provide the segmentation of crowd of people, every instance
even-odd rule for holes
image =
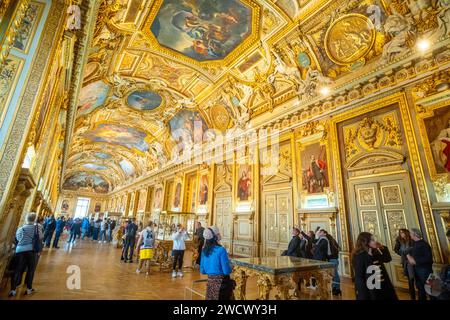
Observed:
[[[423,239],[421,231],[417,227],[410,230],[400,229],[395,243],[394,252],[399,255],[405,276],[408,280],[409,293],[411,301],[416,299],[416,291],[419,300],[436,299],[450,300],[450,266],[445,266],[439,276],[435,277],[433,273],[433,259],[431,246]],[[397,295],[386,268],[384,264],[393,261],[388,248],[377,241],[372,233],[362,232],[358,237],[351,256],[354,276],[355,291],[357,300],[398,300]],[[306,233],[294,227],[292,231],[292,237],[287,248],[282,255],[331,262],[334,266],[334,275],[332,281],[332,295],[341,295],[340,280],[338,271],[340,246],[336,240],[325,230],[318,227],[315,232],[311,231]],[[316,289],[316,280],[311,277],[309,289]],[[450,242],[450,229],[446,234]]]
[[[25,220],[25,224],[18,228],[15,235],[15,253],[9,265],[11,285],[9,297],[16,296],[17,292],[16,290],[22,281],[24,272],[26,272],[25,283],[27,288],[25,294],[28,295],[34,292],[33,285],[32,287],[35,272],[41,253],[44,248],[50,248],[59,249],[60,238],[66,232],[68,235],[67,245],[73,245],[77,239],[83,239],[87,238],[100,243],[112,242],[113,238],[113,231],[116,227],[116,220],[109,218],[102,219],[100,218],[96,219],[87,217],[81,218],[70,218],[66,219],[65,216],[61,216],[56,219],[53,215],[45,218],[38,218],[36,214],[32,212],[26,215]]]
[[[25,272],[26,295],[34,293],[33,282],[34,274],[42,248],[57,248],[61,236],[66,229],[70,235],[67,242],[70,246],[78,239],[89,239],[103,243],[112,242],[115,233],[118,247],[122,247],[121,260],[126,263],[133,263],[133,256],[139,261],[136,273],[150,274],[150,268],[157,246],[155,224],[150,221],[144,226],[141,222],[137,224],[135,218],[130,218],[117,225],[115,220],[108,218],[103,219],[85,218],[65,219],[64,215],[56,219],[53,215],[42,220],[37,218],[35,213],[29,213],[23,226],[19,227],[16,233],[16,243],[12,269],[10,297],[15,296],[17,287],[21,282]],[[206,300],[232,300],[235,283],[230,277],[232,268],[227,251],[221,244],[220,230],[215,226],[204,227],[197,221],[191,238],[185,227],[180,224],[174,225],[171,236],[172,243],[172,278],[183,278],[183,266],[187,240],[193,240],[198,254],[194,267],[199,269],[200,273],[208,276],[206,294]],[[431,246],[423,239],[421,231],[415,227],[411,229],[400,229],[393,250],[400,258],[404,274],[408,281],[410,300],[416,300],[416,292],[419,300],[436,299],[450,300],[450,266],[445,266],[439,276],[433,275],[433,259]],[[373,234],[362,231],[357,238],[351,256],[356,300],[397,300],[398,298],[385,264],[393,261],[389,248],[377,241]],[[292,238],[282,256],[296,257],[331,262],[334,266],[334,273],[332,281],[332,295],[341,295],[341,283],[338,270],[340,247],[337,240],[324,229],[319,227],[314,231],[305,232],[296,227],[292,228]],[[316,289],[316,279],[310,277],[308,288]],[[450,229],[446,234],[450,242]]]

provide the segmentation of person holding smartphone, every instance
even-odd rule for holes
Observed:
[[[181,224],[178,224],[176,231],[172,234],[173,246],[173,267],[172,278],[183,277],[183,272],[182,272],[184,252],[186,248],[185,242],[188,238],[188,234]],[[177,269],[177,263],[178,265],[178,272]]]
[[[356,300],[398,300],[397,296],[384,264],[390,262],[392,259],[388,248],[377,241],[371,233],[367,232],[361,232],[358,237],[352,255],[356,296]]]

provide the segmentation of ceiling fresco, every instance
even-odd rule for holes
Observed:
[[[149,145],[147,141],[148,135],[144,132],[132,127],[127,126],[118,124],[113,124],[105,123],[99,125],[94,129],[87,132],[82,136],[91,142],[102,143],[107,143],[122,146],[133,150],[133,149],[137,150],[141,152],[145,152],[149,150]]]
[[[131,107],[143,111],[147,111],[152,110],[160,106],[162,102],[162,98],[159,94],[152,91],[135,91],[128,95],[127,100],[127,104]]]
[[[219,1],[203,0],[163,0],[151,25],[151,31],[159,44],[176,51],[197,61],[220,60],[224,58],[251,34],[252,24],[252,10],[239,0],[223,0]]]
[[[122,0],[100,0],[100,6],[85,68],[71,148],[64,174],[66,178],[73,174],[90,173],[101,174],[108,178],[108,192],[125,185],[170,163],[173,156],[173,147],[181,143],[185,145],[205,138],[206,128],[217,129],[223,132],[227,129],[246,128],[254,122],[262,123],[270,119],[279,106],[286,104],[308,112],[308,106],[321,101],[321,88],[325,86],[329,89],[352,87],[355,79],[370,78],[375,69],[395,63],[412,52],[415,39],[425,35],[430,38],[442,36],[446,28],[438,23],[438,15],[446,1],[423,1],[421,8],[414,6],[414,1],[390,0]]]
[[[82,190],[100,193],[107,193],[109,190],[109,183],[101,176],[96,174],[92,174],[84,172],[80,172],[71,175],[67,177],[64,183],[63,188],[69,190]]]

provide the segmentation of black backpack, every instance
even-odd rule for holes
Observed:
[[[42,250],[43,246],[43,242],[40,238],[39,235],[39,229],[38,231],[39,226],[37,225],[35,225],[35,227],[32,241],[33,247],[33,251],[36,253],[40,253]]]

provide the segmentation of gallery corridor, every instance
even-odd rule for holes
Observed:
[[[144,273],[136,274],[137,263],[124,263],[120,261],[121,250],[116,248],[115,244],[105,244],[90,240],[78,240],[73,246],[68,246],[64,238],[64,245],[59,249],[45,249],[40,259],[35,276],[34,285],[37,292],[30,296],[24,295],[23,285],[18,291],[18,295],[11,299],[41,300],[161,300],[203,299],[198,295],[194,294],[185,287],[192,288],[204,294],[205,288],[205,283],[198,283],[193,286],[194,281],[206,278],[197,271],[191,271],[187,267],[183,278],[172,279],[169,272],[160,272],[158,266],[154,265],[151,270],[151,274],[147,277]],[[73,272],[67,273],[69,266],[79,266],[81,275],[81,289],[69,289],[66,284]],[[344,278],[342,285],[343,296],[334,299],[353,300],[354,296],[352,282]],[[249,281],[248,292],[248,298],[257,299],[256,281]],[[302,299],[317,299],[316,292],[306,289],[302,293]],[[9,284],[1,288],[0,299],[7,299]],[[406,292],[397,291],[399,298],[403,300],[408,299]]]

